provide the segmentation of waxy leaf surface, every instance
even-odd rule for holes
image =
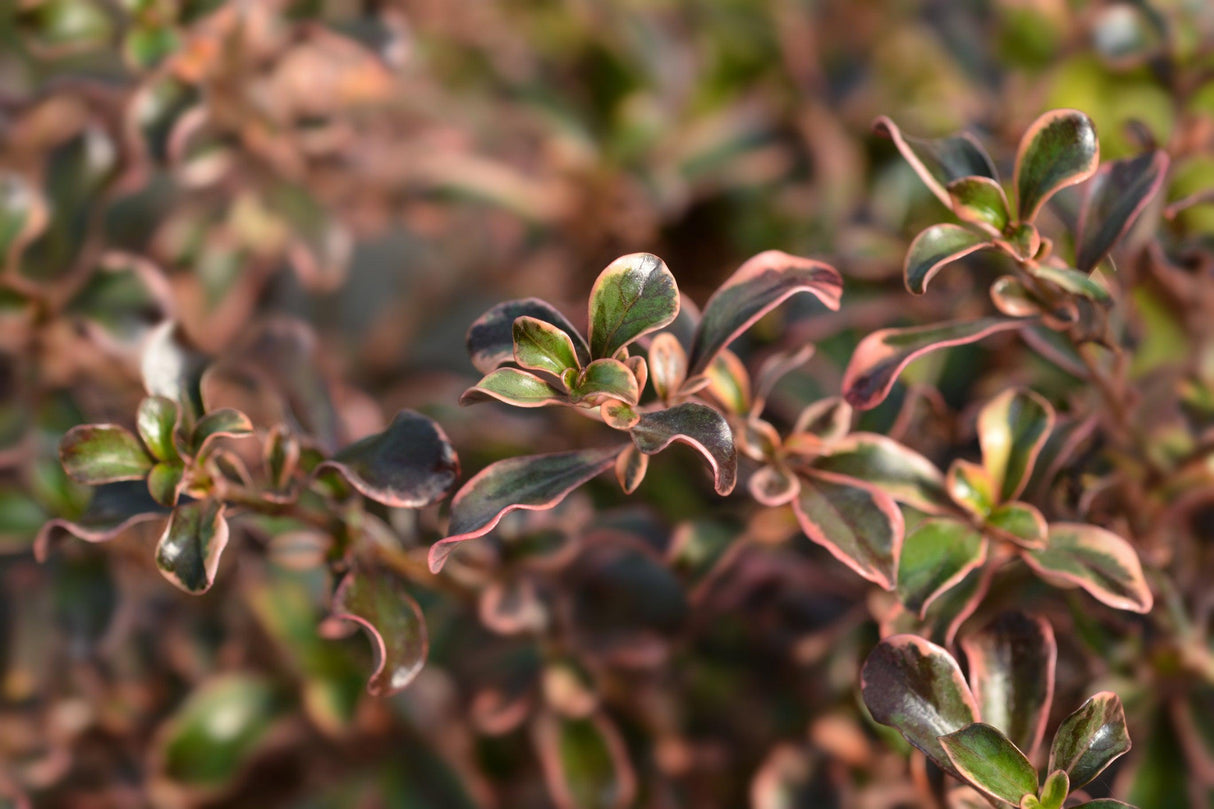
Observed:
[[[1061,109],[1048,112],[1036,120],[1022,138],[1017,155],[1014,183],[1018,192],[1018,210],[1021,221],[1031,223],[1043,203],[1061,189],[1084,181],[1096,171],[1099,160],[1099,143],[1092,121],[1083,113],[1075,110]]]
[[[981,533],[966,523],[948,518],[932,518],[922,522],[906,535],[901,551],[896,590],[899,599],[906,608],[924,617],[928,609],[937,598],[959,584],[986,559],[987,544]]]
[[[673,321],[679,311],[679,296],[674,277],[661,258],[647,253],[637,253],[620,257],[605,268],[596,281],[590,294],[589,315],[589,336],[591,356],[596,359],[613,357],[616,351],[647,333],[660,329]]]
[[[1098,600],[1114,608],[1143,613],[1149,612],[1153,604],[1153,596],[1147,583],[1135,550],[1126,540],[1102,528],[1084,524],[1056,523],[1049,526],[1048,546],[1043,549],[1024,553],[1024,560],[1045,578],[1081,587]]]
[[[1060,770],[1067,771],[1072,789],[1079,789],[1092,781],[1114,760],[1130,750],[1131,743],[1121,702],[1117,695],[1106,691],[1092,696],[1078,709],[1064,720],[1055,733],[1049,757],[1049,771]]]
[[[643,414],[639,423],[629,432],[635,444],[645,454],[652,455],[665,449],[674,442],[686,443],[699,451],[709,463],[713,474],[716,493],[724,495],[732,491],[736,482],[737,458],[732,432],[725,418],[715,409],[696,402],[687,402],[664,410]]]
[[[590,361],[589,349],[581,335],[555,307],[538,298],[527,298],[500,303],[493,307],[474,322],[467,332],[466,345],[472,364],[483,374],[487,374],[514,358],[514,323],[520,317],[530,317],[555,326],[570,338],[579,359],[583,364]]]
[[[909,246],[904,265],[904,279],[907,289],[914,294],[923,294],[934,275],[947,265],[983,248],[991,245],[989,238],[958,225],[945,223],[931,226],[920,233]]]
[[[95,485],[143,478],[153,465],[153,461],[135,436],[123,427],[107,424],[94,425],[80,425],[71,429],[60,442],[59,451],[60,460],[68,476],[80,483]]]
[[[1009,389],[983,407],[978,419],[978,436],[982,450],[983,464],[990,476],[999,502],[1013,500],[1021,493],[1030,476],[1037,457],[1054,424],[1054,410],[1044,398],[1032,391]]]
[[[1118,240],[1127,232],[1141,212],[1157,193],[1164,180],[1169,164],[1168,154],[1159,149],[1128,159],[1113,161],[1102,165],[1090,181],[1079,217],[1077,233],[1076,267],[1085,273],[1095,267],[1109,252]]]
[[[830,551],[835,557],[866,579],[888,590],[894,589],[905,524],[901,512],[892,498],[875,487],[855,479],[819,471],[809,471],[802,477],[793,505],[799,524],[807,536]]]
[[[997,729],[987,724],[975,723],[938,740],[961,777],[987,795],[1014,805],[1019,805],[1022,797],[1035,794],[1037,790],[1037,775],[1032,765],[1020,750]]]
[[[334,593],[330,620],[351,621],[361,626],[371,641],[374,654],[374,668],[368,683],[368,691],[374,696],[388,696],[404,689],[421,670],[428,652],[428,634],[421,610],[399,577],[383,569],[367,570],[356,567],[347,574]]]
[[[182,590],[194,594],[205,593],[213,583],[219,560],[229,538],[229,528],[224,516],[224,505],[212,499],[179,505],[173,512],[168,524],[157,545],[155,556],[157,566],[167,579]]]

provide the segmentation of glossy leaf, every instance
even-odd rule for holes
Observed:
[[[382,569],[369,570],[356,567],[345,576],[333,595],[331,617],[326,621],[353,621],[363,628],[371,642],[374,654],[374,667],[366,689],[374,696],[388,696],[404,689],[421,670],[428,652],[428,637],[425,621],[420,608],[400,578]]]
[[[513,368],[500,368],[489,373],[475,386],[465,391],[460,398],[460,404],[465,405],[493,399],[515,406],[527,408],[542,407],[559,403],[565,399],[564,393],[532,373]]]
[[[1080,211],[1077,230],[1076,267],[1085,273],[1095,267],[1129,229],[1145,207],[1158,192],[1164,180],[1169,164],[1167,152],[1156,150],[1133,158],[1108,162],[1101,166],[1089,183],[1083,205]]]
[[[613,357],[616,351],[644,335],[662,328],[674,320],[679,310],[679,295],[673,275],[661,259],[649,253],[636,253],[623,256],[612,262],[598,277],[590,293],[589,318],[589,337],[591,356],[596,359]]]
[[[997,729],[987,724],[975,723],[953,733],[941,737],[939,741],[957,771],[963,779],[987,795],[1018,806],[1023,796],[1036,794],[1038,784],[1036,771],[1022,752]]]
[[[978,418],[978,436],[982,450],[983,464],[992,479],[998,502],[1013,500],[1022,492],[1032,472],[1036,459],[1054,424],[1054,410],[1044,398],[1032,391],[1015,389],[1009,389],[984,406]]]
[[[1029,504],[1021,502],[1012,502],[998,506],[987,516],[986,526],[1001,538],[1008,540],[1027,548],[1041,548],[1047,544],[1048,527],[1044,517],[1039,510]]]
[[[793,507],[801,528],[810,539],[826,548],[839,560],[865,578],[888,590],[894,589],[904,531],[903,517],[894,500],[879,489],[855,479],[812,469],[801,477]]]
[[[930,513],[937,513],[951,509],[943,475],[928,459],[888,437],[873,433],[856,432],[843,437],[832,443],[830,451],[814,460],[813,467],[818,470],[844,475],[862,480],[878,487],[897,501]]]
[[[950,197],[952,210],[959,218],[981,228],[992,235],[1000,235],[1007,227],[1011,218],[1010,210],[1005,193],[997,181],[986,177],[971,176],[956,180],[948,184],[947,190]]]
[[[893,140],[899,151],[935,196],[946,206],[951,207],[951,200],[946,188],[949,183],[965,177],[978,176],[997,180],[994,164],[979,142],[967,132],[932,140],[905,137],[891,119],[883,116],[874,121],[874,131]]]
[[[1044,733],[1053,695],[1057,648],[1052,627],[1046,620],[1017,613],[1005,613],[978,632],[963,638],[962,644],[969,667],[969,679],[982,719],[1002,732],[1029,757],[1033,757]]]
[[[514,321],[512,329],[514,346],[514,359],[522,367],[529,370],[547,372],[559,378],[568,369],[580,367],[574,344],[568,333],[555,325],[531,316],[521,316]]]
[[[601,400],[614,399],[634,406],[639,400],[639,391],[636,377],[626,364],[616,359],[598,359],[590,363],[578,376],[572,392],[575,401],[585,400],[593,404],[601,404]]]
[[[908,249],[904,265],[904,279],[907,289],[914,294],[923,294],[934,275],[944,267],[972,253],[991,245],[989,238],[958,225],[952,224],[938,224],[925,229],[912,242]]]
[[[965,523],[950,518],[934,518],[923,521],[907,534],[902,546],[898,571],[896,592],[903,605],[923,618],[934,601],[962,581],[986,560],[987,544],[981,533]]]
[[[1083,705],[1064,720],[1055,734],[1049,757],[1049,771],[1060,770],[1067,771],[1072,789],[1079,789],[1092,781],[1114,760],[1129,751],[1131,743],[1121,702],[1116,694],[1105,691],[1090,697]]]
[[[710,465],[717,494],[725,495],[732,491],[736,482],[737,458],[732,433],[726,419],[715,409],[696,402],[686,402],[667,409],[643,414],[639,423],[629,432],[635,444],[645,454],[652,455],[665,449],[675,442],[688,444],[700,452]]]
[[[167,579],[182,590],[194,594],[205,593],[212,585],[221,555],[228,541],[230,528],[224,519],[224,505],[212,499],[179,505],[174,511],[164,532],[158,542],[155,555],[156,565]]]
[[[963,459],[957,459],[951,464],[946,477],[946,485],[952,500],[973,515],[984,520],[997,502],[994,483],[985,468]]]
[[[207,358],[189,343],[181,329],[176,323],[170,321],[155,329],[146,342],[141,360],[141,371],[145,389],[149,395],[162,396],[180,405],[183,422],[190,424],[204,413],[201,390],[202,375],[207,365]]]
[[[1076,270],[1064,267],[1055,267],[1048,264],[1039,264],[1031,270],[1033,275],[1054,284],[1066,292],[1083,297],[1105,306],[1111,305],[1113,300],[1108,290],[1087,274]]]
[[[992,301],[1001,313],[1010,317],[1029,317],[1042,314],[1045,310],[1043,306],[1018,278],[1004,275],[998,278],[990,287],[990,294]]]
[[[600,414],[605,424],[614,429],[622,431],[631,430],[640,421],[640,413],[632,406],[625,402],[614,399],[609,399],[600,406]]]
[[[898,375],[911,361],[927,353],[944,348],[972,343],[998,332],[1021,328],[1032,321],[992,318],[974,321],[937,324],[916,327],[880,330],[865,337],[857,347],[844,374],[843,389],[846,400],[854,407],[861,410],[872,409],[886,398]]]
[[[671,332],[662,332],[654,336],[648,352],[648,365],[655,391],[660,399],[666,400],[681,387],[687,376],[688,366],[686,353],[676,337]]]
[[[468,353],[473,364],[482,374],[488,374],[504,363],[514,359],[514,322],[520,317],[530,317],[555,326],[569,337],[579,360],[583,364],[590,362],[589,349],[581,335],[556,308],[537,297],[504,302],[493,307],[474,322],[467,332],[466,341]]]
[[[722,349],[705,370],[704,375],[708,381],[705,390],[729,412],[739,415],[747,414],[752,407],[751,387],[749,375],[744,365],[736,355],[727,349]]]
[[[138,432],[144,444],[156,459],[162,461],[176,459],[178,455],[174,440],[179,414],[177,406],[172,400],[158,396],[150,396],[141,401],[137,411],[136,424]]]
[[[123,427],[110,424],[94,425],[80,425],[73,428],[64,436],[59,445],[59,457],[64,469],[73,480],[84,484],[95,485],[120,481],[142,479],[154,463],[136,437]]]
[[[235,437],[251,435],[254,427],[246,414],[231,408],[224,408],[206,414],[197,421],[191,435],[191,442],[195,452],[201,454],[213,439],[220,437]]]
[[[454,448],[440,426],[430,418],[411,410],[401,410],[384,431],[367,437],[342,449],[330,460],[320,464],[319,469],[331,469],[339,473],[362,494],[376,501],[395,508],[421,508],[439,501],[444,497],[459,476],[459,463]]]
[[[1099,160],[1099,143],[1092,121],[1083,113],[1075,110],[1062,109],[1049,112],[1038,118],[1022,137],[1017,154],[1014,183],[1018,192],[1018,211],[1021,222],[1032,222],[1044,202],[1062,188],[1080,183],[1095,173]]]
[[[429,553],[429,565],[432,572],[440,570],[455,543],[482,535],[492,530],[506,513],[516,510],[543,510],[556,506],[572,491],[613,466],[620,449],[585,450],[511,458],[491,464],[465,483],[453,498],[447,537],[432,546]]]
[[[1063,804],[1070,791],[1069,779],[1065,771],[1058,770],[1051,773],[1044,782],[1040,791],[1040,804],[1043,809],[1062,809]]]
[[[1098,600],[1114,608],[1143,613],[1149,612],[1153,604],[1153,596],[1147,584],[1136,551],[1126,540],[1102,528],[1085,524],[1058,523],[1049,525],[1048,545],[1045,549],[1026,551],[1023,556],[1026,562],[1047,580],[1065,585],[1081,587]]]
[[[865,704],[876,721],[896,728],[914,746],[926,754],[941,767],[956,774],[956,770],[938,739],[978,721],[977,706],[957,663],[945,649],[916,636],[903,634],[889,637],[880,642],[868,656],[861,671],[861,692]]]
[[[176,505],[183,485],[185,468],[180,460],[158,462],[150,471],[147,478],[147,486],[150,494],[157,502],[165,506],[171,507]]]
[[[696,375],[703,371],[718,353],[763,316],[794,294],[805,292],[812,294],[831,310],[838,309],[842,292],[842,278],[834,268],[824,263],[774,250],[769,250],[748,259],[719,287],[706,304],[690,350],[690,375]]]

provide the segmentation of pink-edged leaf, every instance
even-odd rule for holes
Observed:
[[[675,442],[688,444],[700,452],[710,465],[714,479],[714,488],[718,494],[725,495],[732,491],[736,482],[737,456],[731,430],[725,418],[714,408],[695,402],[685,402],[674,407],[643,415],[630,434],[636,446],[647,455],[658,453]]]
[[[982,463],[991,477],[998,502],[1016,499],[1025,488],[1039,454],[1054,427],[1054,407],[1035,391],[1010,388],[987,402],[978,415],[978,442],[982,447]]]
[[[422,611],[399,577],[385,570],[356,567],[346,574],[334,592],[330,617],[322,625],[322,630],[335,635],[339,629],[334,623],[348,621],[356,623],[364,629],[372,645],[374,656],[374,668],[368,683],[368,692],[375,696],[389,696],[403,690],[421,670],[428,652],[428,635]]]
[[[904,280],[907,290],[914,294],[923,294],[932,278],[945,266],[981,249],[993,246],[989,237],[958,225],[945,223],[929,227],[920,233],[909,246],[904,265]]]
[[[599,408],[600,415],[606,425],[614,429],[622,431],[630,430],[640,421],[640,413],[627,403],[616,399],[608,399]]]
[[[969,680],[983,721],[999,729],[1021,750],[1033,759],[1044,732],[1053,696],[1057,646],[1051,625],[1043,619],[1012,612],[1003,614],[980,631],[963,638],[961,644],[969,664]]]
[[[157,544],[155,559],[158,569],[174,585],[191,594],[205,593],[213,583],[220,557],[229,539],[229,530],[222,503],[210,499],[178,505]]]
[[[752,408],[751,384],[749,374],[744,364],[731,350],[721,349],[703,373],[708,382],[704,390],[728,412],[739,415],[747,414]]]
[[[674,335],[669,332],[663,332],[654,336],[648,352],[650,373],[655,391],[660,399],[665,400],[681,387],[687,376],[688,366],[685,350]]]
[[[656,256],[648,253],[634,253],[617,258],[600,273],[590,293],[589,312],[589,339],[591,355],[593,359],[612,358],[618,350],[644,335],[670,324],[678,314],[680,299],[674,277],[664,262]]]
[[[953,322],[906,328],[886,329],[875,332],[864,338],[857,347],[845,372],[843,382],[844,396],[851,405],[862,410],[874,408],[885,399],[899,374],[911,361],[927,353],[944,348],[972,343],[998,332],[1021,328],[1033,321],[995,318],[965,322]]]
[[[1056,286],[1069,294],[1082,297],[1106,307],[1113,305],[1113,299],[1109,291],[1094,278],[1083,272],[1062,266],[1054,266],[1048,263],[1040,263],[1028,269],[1031,274]]]
[[[902,546],[898,570],[896,591],[901,603],[924,619],[929,608],[936,600],[966,579],[969,574],[985,562],[988,544],[981,533],[968,524],[949,518],[931,518],[923,521],[907,534]]]
[[[1018,193],[1018,211],[1021,222],[1031,222],[1045,201],[1061,189],[1084,181],[1096,172],[1099,161],[1099,143],[1092,120],[1079,110],[1059,109],[1045,113],[1033,123],[1022,137],[1017,153],[1014,184]]]
[[[386,505],[397,508],[419,508],[435,503],[444,497],[459,476],[459,462],[454,449],[441,427],[430,418],[411,410],[401,410],[385,430],[365,438],[340,450],[333,458],[319,465],[318,470],[331,469],[339,474],[363,495]]]
[[[455,543],[483,535],[493,529],[505,514],[515,510],[542,510],[555,507],[572,491],[613,466],[621,448],[584,450],[511,458],[491,464],[465,483],[453,498],[447,537],[432,546],[429,553],[429,565],[432,572],[439,572]]]
[[[1025,551],[1021,556],[1041,576],[1052,582],[1081,587],[1098,600],[1112,607],[1139,613],[1148,613],[1153,605],[1153,595],[1146,581],[1137,553],[1125,539],[1105,529],[1090,525],[1073,523],[1050,524],[1048,544],[1045,549]]]
[[[585,718],[569,718],[550,709],[540,714],[533,727],[535,741],[550,796],[558,809],[624,809],[632,804],[636,794],[636,780],[626,747],[618,732],[603,714],[597,713]]]
[[[933,140],[905,137],[889,117],[882,116],[873,123],[874,131],[893,140],[899,151],[935,196],[947,207],[953,207],[946,187],[949,183],[965,177],[978,176],[998,180],[993,162],[979,142],[970,133],[961,133]]]
[[[252,422],[246,414],[231,408],[223,408],[206,414],[197,421],[191,433],[190,442],[196,455],[202,455],[213,440],[222,437],[239,437],[251,435],[253,430]]]
[[[168,507],[175,506],[187,482],[185,478],[185,467],[182,461],[178,460],[158,462],[150,471],[147,477],[147,488],[152,497],[159,503]]]
[[[465,405],[490,400],[497,400],[517,407],[530,408],[548,406],[566,401],[566,395],[536,375],[529,372],[513,368],[499,368],[489,373],[475,386],[465,391],[460,398],[460,404]]]
[[[828,453],[818,457],[813,464],[814,468],[863,480],[882,489],[897,501],[929,513],[938,513],[951,511],[951,502],[946,490],[944,477],[931,461],[889,437],[873,433],[855,432],[833,441]]]
[[[500,303],[493,307],[474,322],[467,332],[466,343],[469,355],[474,366],[483,374],[488,374],[504,363],[514,359],[514,342],[513,325],[517,318],[527,316],[552,325],[569,336],[580,362],[584,364],[590,361],[589,349],[583,337],[555,307],[538,298],[528,298]]]
[[[514,359],[524,369],[549,373],[559,378],[569,369],[580,367],[575,346],[569,334],[552,324],[531,316],[520,316],[513,323]]]
[[[60,462],[69,477],[78,482],[93,485],[140,479],[146,476],[153,464],[153,460],[136,437],[123,427],[111,424],[78,425],[68,431],[60,442],[59,449]]]
[[[1003,189],[997,181],[986,177],[971,176],[952,181],[947,187],[953,212],[959,218],[982,229],[988,233],[997,236],[1003,233],[1011,220],[1009,204]]]
[[[888,590],[894,589],[904,533],[904,522],[902,514],[893,498],[876,487],[856,479],[812,469],[802,475],[793,505],[799,524],[806,535],[864,578]]]
[[[821,439],[823,443],[832,448],[836,446],[850,431],[854,411],[841,397],[833,396],[811,403],[799,413],[791,434],[809,434]]]
[[[979,709],[956,661],[945,649],[914,635],[900,634],[882,640],[867,657],[861,672],[861,691],[864,702],[876,722],[894,727],[912,744],[945,770],[958,774],[938,738],[977,722]]]
[[[703,371],[717,354],[760,318],[794,294],[808,291],[831,310],[838,309],[842,292],[842,279],[836,269],[824,263],[770,249],[753,257],[742,264],[709,299],[705,306],[690,352],[690,375],[696,375]]]
[[[765,506],[776,507],[790,503],[800,492],[800,480],[797,476],[781,465],[770,464],[760,467],[749,479],[747,483],[749,491],[756,501]]]
[[[649,461],[649,456],[645,454],[634,444],[630,444],[621,451],[617,457],[615,467],[618,482],[625,493],[631,494],[638,488],[646,473]]]
[[[1018,278],[1008,275],[998,277],[990,288],[990,296],[997,309],[1004,315],[1017,318],[1037,316],[1046,312],[1045,308]]]
[[[1102,165],[1090,181],[1079,216],[1077,230],[1076,267],[1086,273],[1096,266],[1128,230],[1145,207],[1158,192],[1162,184],[1170,162],[1167,153],[1160,149],[1133,158],[1114,161]]]
[[[985,794],[1004,802],[1019,806],[1024,795],[1035,797],[1038,784],[1036,771],[1024,754],[997,728],[985,723],[974,723],[958,731],[941,737],[939,741],[955,768],[962,778]]]
[[[83,514],[77,520],[57,519],[48,521],[38,532],[33,547],[36,559],[44,562],[49,554],[51,541],[65,533],[87,542],[98,543],[108,541],[137,524],[155,520],[164,520],[171,511],[151,498],[147,485],[142,481],[124,481],[97,486],[92,490],[90,500]]]
[[[986,518],[986,528],[999,538],[1009,541],[1026,548],[1037,549],[1045,546],[1048,541],[1048,528],[1045,518],[1037,508],[1027,503],[1016,501],[997,506]]]
[[[175,460],[179,457],[175,442],[175,436],[179,421],[179,410],[175,402],[161,396],[149,396],[142,400],[137,410],[136,425],[139,436],[154,458],[160,461]]]
[[[1073,789],[1081,788],[1092,781],[1113,761],[1130,750],[1131,743],[1120,698],[1112,692],[1104,691],[1091,696],[1083,705],[1064,720],[1055,734],[1049,757],[1049,771],[1062,770],[1067,772]]]
[[[588,364],[581,372],[572,386],[571,397],[574,401],[584,401],[594,404],[601,404],[601,400],[616,400],[632,405],[637,404],[639,397],[639,388],[636,377],[632,371],[625,363],[615,359],[598,359]]]
[[[975,517],[985,520],[992,510],[998,499],[993,480],[984,467],[964,459],[955,459],[949,467],[946,478],[946,486],[953,501]]]
[[[1042,785],[1040,792],[1040,806],[1044,809],[1061,809],[1070,791],[1069,777],[1064,770],[1056,770],[1048,775]]]

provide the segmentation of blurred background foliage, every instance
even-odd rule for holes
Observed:
[[[239,524],[213,590],[193,599],[168,586],[153,567],[142,527],[104,546],[63,541],[43,566],[30,553],[35,533],[47,519],[91,514],[87,494],[60,471],[55,446],[66,428],[85,421],[130,422],[140,396],[138,348],[153,326],[170,317],[208,354],[258,360],[290,400],[257,398],[235,378],[217,383],[264,430],[291,418],[332,447],[381,429],[399,407],[418,408],[444,425],[469,475],[494,459],[592,441],[586,420],[455,404],[475,376],[462,345],[467,324],[497,300],[541,294],[575,319],[597,272],[618,254],[646,250],[660,255],[699,304],[743,259],[769,248],[831,260],[848,282],[840,313],[799,298],[760,323],[737,349],[744,358],[813,340],[816,357],[779,387],[771,408],[789,418],[814,399],[834,393],[855,341],[874,328],[980,313],[994,267],[942,277],[931,294],[911,299],[902,288],[902,258],[910,238],[944,211],[871,123],[886,114],[910,132],[935,135],[968,128],[990,145],[1007,177],[1018,136],[1046,108],[1078,107],[1095,119],[1105,160],[1157,143],[1173,157],[1167,203],[1214,186],[1214,6],[1205,1],[952,0],[499,0],[0,0],[0,718],[0,805],[63,807],[191,806],[390,807],[906,807],[926,805],[902,775],[900,740],[864,719],[854,689],[859,662],[876,637],[868,588],[804,538],[782,510],[756,518],[735,499],[718,503],[690,451],[655,458],[645,488],[626,504],[611,481],[600,481],[550,515],[513,517],[438,582],[413,587],[430,629],[430,662],[406,692],[382,701],[364,693],[371,655],[364,638],[321,639],[328,585],[309,534],[261,517]],[[1138,749],[1116,773],[1119,793],[1148,809],[1214,805],[1214,759],[1179,752],[1183,741],[1210,732],[1211,688],[1158,708],[1159,693],[1132,685],[1146,640],[1141,625],[1054,594],[1029,577],[990,597],[993,606],[1053,598],[1061,613],[1060,705],[1075,705],[1093,681],[1120,686]],[[951,417],[1014,382],[1065,398],[1071,378],[998,345],[938,354],[915,365],[889,403],[863,417],[868,429],[888,429],[922,382],[938,387],[906,439],[937,456],[970,440]],[[1186,351],[1192,323],[1177,315],[1184,292],[1154,284],[1133,290],[1141,327],[1135,372],[1145,377]],[[1214,238],[1214,208],[1191,207],[1163,224],[1177,264]],[[380,516],[413,543],[438,537],[443,507]]]

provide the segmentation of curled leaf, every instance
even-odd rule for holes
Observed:
[[[174,585],[191,594],[205,593],[213,583],[219,560],[229,538],[229,528],[224,516],[224,505],[214,500],[206,500],[179,505],[173,512],[156,548],[155,561],[162,574]]]
[[[660,399],[664,400],[680,389],[687,375],[688,367],[686,353],[676,337],[671,332],[662,332],[654,336],[648,352],[649,361],[648,365],[655,391]]]
[[[206,414],[197,421],[191,434],[191,442],[195,453],[201,456],[213,440],[220,437],[235,437],[251,435],[254,427],[246,414],[231,408],[224,408]]]
[[[559,378],[566,370],[579,367],[579,363],[574,344],[568,333],[557,326],[531,316],[520,316],[513,323],[514,360],[522,367],[529,370],[547,372]]]
[[[929,227],[920,233],[909,246],[904,265],[904,279],[907,289],[914,294],[923,294],[932,278],[945,266],[992,244],[989,238],[960,226],[946,223]]]
[[[544,711],[534,725],[535,739],[549,792],[558,809],[622,809],[632,804],[636,791],[636,781],[623,739],[603,715],[595,714],[586,718],[568,718],[554,711]]]
[[[956,770],[964,780],[991,797],[1019,806],[1023,797],[1027,795],[1035,797],[1038,785],[1036,771],[1022,752],[996,728],[984,723],[975,723],[953,733],[941,737],[939,741]]]
[[[732,352],[727,349],[721,349],[703,374],[709,380],[705,390],[729,412],[740,415],[749,412],[751,408],[751,386],[749,374],[740,359]]]
[[[621,451],[617,457],[615,467],[617,478],[623,491],[628,494],[632,493],[638,488],[646,473],[649,460],[649,456],[640,451],[634,444],[630,444]]]
[[[900,552],[903,544],[904,524],[902,514],[893,499],[879,489],[855,479],[811,469],[802,477],[793,505],[799,523],[807,536],[830,551],[835,557],[866,579],[888,590],[894,589]]]
[[[530,317],[556,327],[570,338],[580,362],[584,364],[590,361],[589,349],[581,335],[557,309],[539,298],[527,298],[500,303],[493,307],[474,322],[467,332],[466,345],[472,364],[483,374],[489,374],[503,363],[514,359],[514,322],[521,317]]]
[[[953,212],[962,220],[978,226],[988,233],[997,236],[1007,228],[1011,218],[1008,202],[1005,194],[998,182],[988,177],[971,176],[952,181],[947,187]]]
[[[1061,189],[1084,181],[1095,173],[1099,160],[1099,143],[1092,120],[1084,113],[1069,109],[1061,109],[1048,112],[1037,119],[1022,137],[1017,154],[1014,183],[1018,192],[1018,211],[1021,222],[1032,222],[1044,202]]]
[[[696,402],[685,402],[674,407],[643,415],[630,434],[636,446],[645,454],[652,455],[665,449],[674,442],[686,443],[699,451],[708,462],[713,472],[715,491],[723,496],[733,490],[736,481],[737,463],[736,451],[731,430],[725,418],[715,409]]]
[[[1114,760],[1129,751],[1131,744],[1121,701],[1115,693],[1104,691],[1089,698],[1083,705],[1064,720],[1055,734],[1049,757],[1049,771],[1064,770],[1068,775],[1073,789],[1079,789],[1093,780]]]
[[[977,176],[998,180],[993,162],[979,142],[970,133],[961,133],[938,139],[925,139],[905,137],[890,118],[882,116],[873,123],[874,131],[893,140],[899,151],[931,191],[945,206],[952,207],[946,185],[961,178]]]
[[[424,664],[428,649],[428,636],[422,611],[400,578],[384,570],[356,568],[346,574],[333,595],[331,617],[325,622],[352,621],[361,626],[371,641],[374,654],[374,669],[366,687],[373,696],[389,696],[402,690],[413,680]]]
[[[639,397],[639,389],[635,375],[625,363],[615,359],[598,359],[588,364],[577,377],[571,392],[574,401],[586,401],[592,404],[598,404],[603,400],[616,400],[631,405],[637,404]]]
[[[1032,568],[1049,581],[1082,588],[1098,600],[1114,608],[1143,613],[1149,612],[1153,604],[1153,595],[1147,583],[1136,552],[1126,540],[1102,528],[1084,524],[1057,523],[1049,525],[1048,547],[1024,552],[1023,557]]]
[[[660,329],[673,321],[679,312],[679,294],[673,275],[661,259],[649,253],[634,253],[616,259],[600,274],[591,291],[589,309],[589,337],[591,356],[596,359],[613,357],[618,350],[645,334]]]
[[[898,570],[896,591],[901,603],[924,619],[929,607],[941,596],[966,579],[969,574],[985,562],[988,545],[980,533],[972,527],[958,520],[943,518],[934,518],[923,521],[907,534],[902,545]]]
[[[930,460],[886,436],[873,433],[857,432],[837,439],[826,454],[819,456],[813,463],[814,468],[863,480],[878,487],[900,502],[930,513],[940,513],[951,509],[951,503],[945,487],[944,477]]]
[[[39,531],[33,546],[36,559],[44,562],[49,553],[51,540],[65,532],[87,542],[98,543],[107,541],[139,523],[164,519],[170,512],[150,496],[148,486],[142,481],[124,481],[97,486],[91,490],[91,497],[83,514],[77,520],[57,519],[48,521]]]

